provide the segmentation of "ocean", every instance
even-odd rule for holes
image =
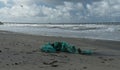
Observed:
[[[29,24],[25,23],[27,24],[23,23],[25,24],[21,23],[4,23],[4,25],[0,25],[0,30],[3,30],[8,31],[21,33],[35,35],[50,36],[65,37],[83,38],[97,39],[106,40],[120,41],[120,24],[36,24],[38,23],[34,24]]]

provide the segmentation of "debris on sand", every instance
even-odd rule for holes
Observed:
[[[41,49],[42,52],[53,53],[61,52],[74,53],[72,54],[77,53],[85,55],[89,55],[93,54],[93,51],[91,50],[81,50],[80,48],[76,48],[75,46],[70,44],[66,42],[56,42],[52,43],[48,43],[43,45]]]

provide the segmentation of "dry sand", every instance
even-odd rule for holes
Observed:
[[[69,38],[55,37],[39,36],[27,35],[23,34],[15,33],[4,31],[0,31],[0,70],[119,70],[120,68],[120,42],[114,41],[97,40],[91,39]],[[84,55],[76,54],[62,53],[64,52],[58,53],[45,53],[40,51],[40,46],[48,42],[54,42],[57,41],[65,41],[82,49],[90,49],[94,50],[95,54],[91,55]]]

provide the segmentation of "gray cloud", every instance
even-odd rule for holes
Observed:
[[[74,3],[79,2],[84,3],[88,3],[101,1],[103,0],[35,0],[35,1],[39,2],[37,1],[42,2],[49,4],[52,4],[57,5],[64,4],[65,1]]]
[[[103,21],[108,20],[112,21],[112,18],[115,18],[117,21],[119,17],[120,19],[120,0],[0,0],[0,3],[3,3],[0,6],[0,16],[1,20],[6,21],[10,20],[13,21],[17,20],[18,22],[20,18],[20,21],[24,21],[37,22],[41,21],[42,22],[75,22],[92,21]]]

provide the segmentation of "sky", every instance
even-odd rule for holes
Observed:
[[[90,22],[120,22],[120,0],[0,0],[0,21],[5,22],[20,22],[37,23],[73,23]]]

